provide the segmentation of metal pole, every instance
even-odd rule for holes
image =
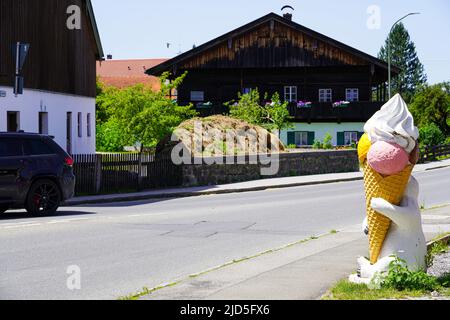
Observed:
[[[14,82],[15,80],[14,88],[14,92],[16,98],[18,96],[18,92],[17,92],[19,84],[18,75],[19,77],[20,65],[19,67],[20,61],[20,42],[17,42],[16,45],[16,64]]]
[[[388,91],[389,99],[393,98],[392,97],[391,84],[391,38],[392,32],[395,26],[404,19],[412,15],[416,15],[421,14],[418,12],[414,12],[416,13],[410,13],[406,15],[400,19],[395,22],[391,28],[388,37],[387,45],[388,47]]]

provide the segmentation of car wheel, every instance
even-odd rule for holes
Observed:
[[[61,202],[61,193],[59,188],[54,181],[47,180],[40,180],[34,183],[31,187],[26,201],[25,208],[31,215],[36,216],[44,216],[53,215],[57,210]]]

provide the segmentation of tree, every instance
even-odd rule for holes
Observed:
[[[287,129],[292,127],[291,118],[288,108],[288,102],[282,103],[278,93],[273,94],[270,100],[268,100],[268,93],[265,94],[264,103],[262,103],[258,89],[254,89],[245,94],[238,93],[238,101],[233,101],[225,104],[230,107],[230,115],[235,118],[240,119],[252,124],[260,126],[270,131]]]
[[[408,103],[418,87],[426,84],[427,80],[423,65],[418,58],[414,42],[410,39],[410,35],[402,23],[398,23],[394,28],[387,38],[384,46],[380,50],[378,57],[388,63],[388,52],[387,50],[389,42],[391,46],[391,59],[392,65],[399,67],[401,69],[400,74],[392,79],[392,94],[400,93]]]
[[[98,123],[98,131],[97,140],[99,151],[122,151],[124,146],[132,146],[138,144],[147,147],[154,147],[161,140],[171,133],[182,122],[197,115],[196,111],[192,109],[192,105],[186,106],[178,106],[177,103],[169,98],[169,93],[180,85],[186,74],[177,78],[171,82],[167,81],[170,74],[166,73],[160,77],[161,85],[161,89],[155,93],[151,88],[140,85],[122,89],[112,88],[103,88],[101,93],[97,98],[97,110],[106,121]]]
[[[450,127],[449,123],[450,115],[450,82],[445,82],[430,86],[426,85],[420,88],[414,96],[410,105],[410,110],[414,117],[417,125],[420,127],[424,127],[434,123],[444,135],[450,136]]]

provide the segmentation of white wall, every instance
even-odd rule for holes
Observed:
[[[339,132],[352,131],[363,132],[365,123],[362,122],[358,123],[347,123],[349,122],[340,124],[336,123],[310,123],[312,124],[304,123],[295,123],[295,129],[283,130],[280,135],[282,143],[287,144],[287,133],[294,131],[300,131],[315,132],[315,139],[318,140],[323,141],[327,133],[331,134],[333,138],[333,145],[337,145],[337,133]]]
[[[16,111],[20,112],[20,130],[32,133],[38,133],[39,129],[39,112],[48,112],[48,134],[54,136],[57,143],[66,150],[66,118],[67,112],[72,112],[72,154],[95,153],[96,148],[95,143],[95,98],[48,92],[36,90],[24,89],[24,94],[15,98],[12,87],[0,87],[0,91],[6,91],[6,97],[0,97],[0,132],[7,132],[7,111]],[[78,112],[82,112],[82,137],[78,138],[77,124]],[[91,113],[91,137],[87,137],[87,114]]]

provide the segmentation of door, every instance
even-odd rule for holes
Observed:
[[[20,117],[19,116],[19,112],[7,112],[7,131],[10,132],[18,132],[20,129],[20,125],[19,121]]]
[[[0,138],[0,204],[13,202],[14,200],[19,198],[19,185],[21,172],[24,166],[24,160],[22,144],[21,140],[12,138]]]
[[[66,138],[66,152],[71,155],[72,153],[72,113],[70,112],[67,113],[66,126],[66,131],[67,129]]]

